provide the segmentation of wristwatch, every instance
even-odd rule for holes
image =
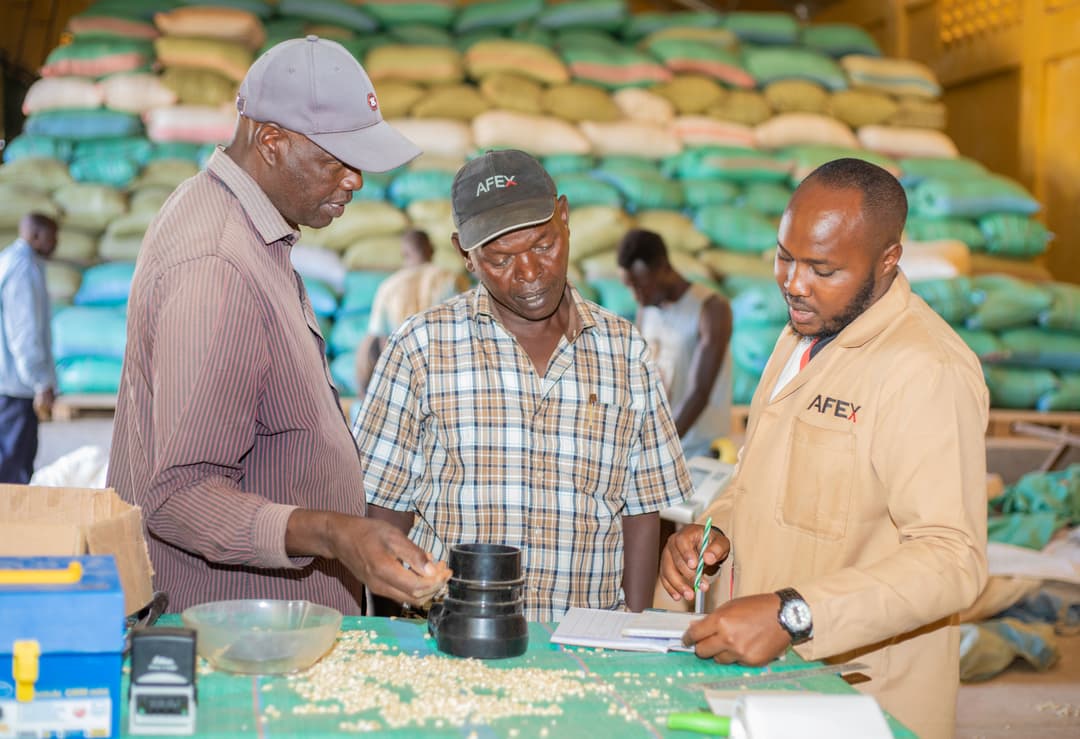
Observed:
[[[780,597],[780,607],[778,613],[778,621],[781,626],[790,635],[792,644],[797,645],[809,640],[812,636],[813,626],[811,611],[808,605],[799,593],[790,587],[775,592]]]

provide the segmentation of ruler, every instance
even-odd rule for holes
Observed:
[[[840,675],[869,669],[868,665],[858,662],[850,662],[841,664],[799,669],[766,672],[753,675],[723,679],[718,681],[698,682],[688,684],[682,687],[689,690],[725,690],[736,689],[746,686],[756,686],[764,684],[795,681],[808,677],[822,675]]]

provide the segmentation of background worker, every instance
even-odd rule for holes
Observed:
[[[985,467],[988,394],[977,358],[946,323],[915,295],[898,267],[908,202],[894,175],[859,159],[840,159],[821,166],[800,184],[781,219],[775,263],[775,279],[787,302],[790,323],[777,342],[752,401],[746,438],[734,480],[706,512],[715,525],[704,561],[710,566],[731,555],[714,586],[735,596],[689,628],[684,640],[702,656],[726,663],[765,664],[792,646],[804,659],[865,662],[870,681],[857,685],[924,739],[953,736],[959,679],[959,636],[956,614],[973,603],[987,580]],[[662,555],[661,583],[672,599],[689,599],[703,527],[692,524],[671,537]]]
[[[139,254],[128,307],[128,333],[107,481],[124,499],[142,507],[157,589],[167,591],[174,611],[205,601],[242,598],[307,599],[353,615],[362,611],[362,584],[377,593],[421,603],[442,587],[449,574],[393,527],[366,517],[360,461],[327,366],[324,341],[302,281],[289,260],[301,225],[320,229],[340,215],[363,182],[362,170],[385,171],[409,162],[421,151],[382,120],[371,80],[349,52],[338,43],[310,36],[280,43],[263,54],[249,69],[236,98],[240,116],[232,144],[213,153],[205,170],[179,186],[150,224]]]
[[[523,548],[525,615],[531,620],[556,621],[572,606],[642,610],[651,604],[657,573],[659,510],[682,501],[692,489],[666,399],[642,337],[629,322],[584,299],[566,280],[570,247],[569,204],[536,158],[518,150],[490,151],[459,169],[453,184],[454,243],[479,286],[413,318],[392,335],[379,362],[354,430],[363,458],[370,515],[392,522],[437,557],[453,544],[473,542],[505,544]]]
[[[0,331],[2,335],[0,346],[0,482],[26,484],[32,476],[38,447],[38,421],[49,417],[55,397],[57,382],[51,347],[51,312],[44,271],[44,262],[51,257],[57,245],[57,223],[51,218],[41,213],[29,213],[20,220],[18,238],[0,253]]]
[[[732,388],[731,361],[728,349],[732,331],[732,313],[727,298],[706,286],[688,281],[670,263],[666,246],[659,234],[643,229],[632,229],[625,234],[618,247],[617,260],[623,282],[632,290],[639,307],[637,323],[661,375],[686,458],[709,455],[714,441],[730,433]]]
[[[413,228],[402,235],[401,248],[403,267],[381,283],[374,296],[368,332],[357,352],[357,398],[363,398],[373,370],[387,339],[407,318],[443,301],[468,288],[468,280],[462,275],[432,262],[434,251],[428,233]]]

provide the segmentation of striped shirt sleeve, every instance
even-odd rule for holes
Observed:
[[[204,257],[183,263],[163,275],[155,287],[159,313],[153,339],[153,441],[155,465],[150,476],[144,509],[150,531],[169,543],[217,563],[272,568],[295,567],[284,551],[285,526],[294,506],[274,504],[264,498],[238,489],[242,473],[241,459],[254,448],[256,431],[255,415],[269,362],[263,319],[251,291],[234,267],[218,257]]]

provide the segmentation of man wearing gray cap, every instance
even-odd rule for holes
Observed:
[[[441,587],[449,573],[392,526],[365,517],[360,461],[326,363],[324,341],[303,284],[289,261],[301,225],[320,228],[339,215],[363,183],[362,170],[387,171],[408,162],[421,152],[381,119],[377,96],[365,71],[340,44],[311,36],[277,44],[253,63],[236,98],[240,115],[232,144],[213,153],[205,170],[179,186],[150,225],[139,256],[128,307],[128,337],[107,480],[126,500],[142,507],[157,588],[169,594],[173,611],[209,600],[244,598],[310,599],[352,614],[361,611],[363,582],[374,592],[411,602],[423,602]]]
[[[631,323],[585,300],[566,282],[569,251],[568,204],[540,163],[523,151],[490,151],[459,170],[452,186],[453,217],[458,230],[453,239],[469,271],[479,279],[478,287],[410,319],[388,339],[354,429],[363,459],[370,516],[392,521],[438,557],[454,544],[472,542],[509,544],[523,548],[525,614],[532,620],[555,621],[573,606],[641,610],[650,605],[658,568],[658,511],[683,500],[692,487],[664,392],[643,340]]]

